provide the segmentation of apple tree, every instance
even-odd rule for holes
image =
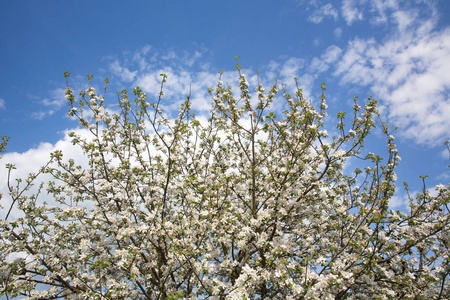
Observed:
[[[219,80],[215,88],[209,90],[213,102],[208,119],[194,115],[189,94],[174,118],[162,110],[163,92],[167,76],[163,73],[159,97],[152,102],[139,87],[119,92],[118,108],[108,109],[102,96],[90,85],[77,95],[67,84],[66,93],[70,116],[76,117],[87,134],[70,133],[74,145],[80,149],[89,163],[83,164],[57,151],[51,153],[48,163],[35,174],[9,185],[8,202],[21,214],[8,214],[0,223],[0,294],[7,298],[38,299],[399,299],[450,299],[450,277],[449,186],[439,185],[434,192],[424,188],[422,193],[410,196],[408,211],[391,210],[388,203],[395,193],[396,169],[400,159],[389,127],[382,122],[380,128],[386,136],[386,157],[364,152],[364,142],[373,130],[378,119],[377,101],[370,98],[363,104],[355,103],[350,117],[343,112],[338,113],[337,136],[328,136],[326,120],[325,84],[317,106],[304,97],[300,88],[291,94],[278,81],[266,90],[260,83],[252,91],[246,78],[238,65],[238,92]],[[343,167],[351,159],[367,166],[350,171]],[[270,110],[274,101],[282,101],[285,110],[281,112]],[[39,182],[41,175],[51,176],[52,180]],[[7,164],[8,177],[16,167]]]

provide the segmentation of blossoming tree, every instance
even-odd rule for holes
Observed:
[[[65,92],[70,106],[69,115],[76,117],[91,135],[88,139],[71,132],[73,141],[90,161],[85,166],[55,150],[49,161],[38,173],[15,185],[9,184],[9,198],[22,215],[9,214],[0,223],[0,294],[9,299],[19,296],[28,299],[384,299],[450,299],[449,214],[449,186],[438,186],[433,196],[424,188],[423,193],[411,198],[408,213],[390,210],[388,204],[395,191],[395,168],[400,160],[387,125],[381,124],[387,139],[387,159],[372,154],[362,155],[364,141],[375,125],[377,102],[370,98],[363,108],[355,102],[352,120],[347,123],[344,112],[338,114],[338,136],[329,138],[323,122],[327,108],[324,92],[316,109],[298,89],[293,96],[276,82],[267,92],[259,83],[254,94],[250,91],[248,82],[238,66],[239,86],[238,96],[220,81],[210,92],[213,102],[208,122],[202,122],[192,113],[190,97],[182,104],[177,118],[171,119],[160,109],[166,75],[162,74],[160,97],[151,104],[140,88],[134,88],[132,98],[125,89],[119,95],[119,112],[114,113],[106,108],[103,98],[90,86],[77,97],[69,86]],[[367,168],[349,173],[343,171],[344,164],[351,157],[367,161]],[[274,99],[285,102],[286,110],[277,116],[269,110]],[[32,192],[31,187],[43,172],[54,180],[40,185]],[[14,166],[9,164],[7,172],[14,172]]]

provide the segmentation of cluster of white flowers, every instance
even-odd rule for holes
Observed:
[[[210,122],[200,122],[191,116],[189,98],[180,109],[177,121],[168,120],[158,103],[148,104],[146,96],[138,87],[134,88],[136,107],[132,106],[125,90],[120,96],[120,112],[115,114],[108,110],[92,87],[80,92],[81,101],[76,101],[72,88],[66,88],[66,96],[71,106],[69,114],[79,118],[80,122],[93,136],[87,139],[73,133],[72,137],[90,162],[82,166],[56,152],[44,170],[57,183],[48,183],[46,193],[58,201],[59,207],[41,202],[42,194],[31,194],[28,187],[12,187],[10,196],[22,212],[24,217],[0,221],[0,294],[28,299],[43,299],[53,297],[72,299],[352,299],[371,298],[449,298],[450,255],[449,250],[449,186],[437,186],[436,196],[422,192],[411,204],[411,213],[388,211],[387,202],[395,190],[395,168],[399,160],[392,137],[388,135],[389,157],[384,166],[378,161],[365,169],[365,178],[359,179],[360,170],[348,177],[343,170],[343,159],[359,154],[365,138],[372,128],[377,111],[375,100],[369,100],[363,111],[357,104],[351,130],[345,135],[343,122],[340,136],[329,138],[323,120],[327,106],[324,99],[318,111],[298,93],[295,100],[283,87],[287,110],[278,116],[266,112],[279,91],[276,84],[266,93],[262,84],[256,88],[257,99],[250,103],[249,83],[244,75],[239,74],[240,99],[234,98],[231,88],[224,89],[221,81],[211,93],[213,104]],[[26,258],[11,261],[7,258],[18,252],[24,253]],[[371,154],[366,157],[376,161],[378,156]]]

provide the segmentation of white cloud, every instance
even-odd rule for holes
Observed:
[[[278,75],[279,83],[282,83],[285,88],[291,93],[293,93],[297,90],[297,86],[295,82],[294,78],[298,77],[298,86],[302,89],[304,97],[309,98],[311,97],[311,92],[313,89],[315,80],[318,76],[315,74],[309,74],[305,72],[305,68],[307,61],[296,57],[292,57],[287,59],[283,62],[279,62],[271,61],[268,66],[268,71],[264,73],[266,79],[264,83],[266,89],[273,84],[273,80],[278,76],[274,76],[278,70]],[[277,106],[272,108],[277,109]]]
[[[342,32],[343,32],[342,28],[339,27],[335,29],[333,33],[335,34],[333,35],[337,38],[340,38],[342,36]]]
[[[450,31],[444,30],[439,32],[431,30],[433,23],[426,18],[417,26],[398,24],[396,31],[391,33],[381,42],[371,38],[363,39],[355,38],[343,49],[335,45],[330,46],[319,56],[308,62],[304,59],[293,57],[271,62],[259,75],[262,82],[271,84],[270,80],[279,79],[290,92],[295,91],[296,87],[293,77],[297,77],[306,97],[310,97],[319,73],[327,71],[333,65],[334,75],[339,77],[343,84],[355,84],[369,87],[386,113],[390,124],[401,127],[399,133],[414,140],[418,143],[435,143],[447,134],[446,128],[450,128],[450,122],[446,116],[450,114],[450,108],[448,91],[450,83],[450,76],[446,70],[450,69]],[[133,75],[125,80],[133,79],[133,84],[141,87],[149,96],[149,102],[157,99],[161,84],[161,72],[168,75],[167,81],[164,85],[164,96],[161,104],[167,112],[175,113],[190,90],[193,109],[199,112],[207,112],[210,108],[211,99],[207,92],[207,88],[215,88],[219,76],[215,70],[211,71],[205,63],[199,69],[199,60],[207,50],[201,49],[190,53],[171,50],[161,53],[148,46],[121,60],[115,59],[118,66],[126,66],[126,70],[133,69]],[[385,18],[392,19],[394,15],[408,15],[412,18],[416,18],[414,11],[391,11],[393,4],[383,6],[377,3],[379,10],[388,11]],[[236,94],[236,71],[226,71],[222,76],[222,81],[233,86]],[[253,69],[246,73],[251,84],[255,84],[257,79]],[[192,57],[192,61],[186,62],[187,57]]]
[[[46,98],[47,99],[43,99],[41,103],[46,106],[51,106],[56,107],[58,108],[62,106],[61,101],[58,99],[56,99],[50,100]]]
[[[42,105],[40,110],[31,113],[31,117],[38,120],[41,120],[47,117],[52,115],[60,109],[66,104],[65,94],[64,89],[60,88],[57,88],[49,92],[50,96],[49,98],[45,98],[39,102]]]
[[[328,71],[329,66],[325,61],[319,58],[315,57],[312,60],[310,65],[309,68],[312,72],[316,72],[321,73],[326,71],[327,69]]]
[[[316,48],[317,47],[320,45],[320,38],[316,38],[313,40],[313,44]]]
[[[197,63],[206,51],[205,47],[199,47],[195,50],[191,52],[187,51],[177,51],[173,49],[169,49],[163,52],[146,44],[145,46],[132,53],[124,53],[120,59],[116,57],[106,57],[105,59],[110,61],[109,68],[119,79],[129,85],[131,81],[133,86],[140,86],[147,94],[151,95],[153,100],[159,96],[162,78],[160,74],[165,73],[168,77],[163,90],[164,92],[165,106],[169,101],[176,111],[180,102],[185,100],[185,96],[191,91],[195,91],[198,85],[202,83],[206,84],[211,82],[211,80],[196,81],[196,76],[200,74],[192,71],[193,66]],[[208,71],[208,64],[204,64],[199,68]],[[214,76],[217,80],[217,73],[214,72]],[[203,93],[207,93],[207,86]],[[191,99],[200,99],[193,96]]]
[[[315,73],[320,73],[324,72],[328,70],[331,63],[335,62],[340,56],[342,52],[342,49],[335,45],[330,45],[321,56],[320,58],[314,57],[309,67],[310,70]]]
[[[220,77],[216,70],[211,70],[208,64],[200,61],[206,51],[204,48],[189,53],[172,50],[160,55],[156,50],[149,51],[146,58],[141,53],[133,58],[138,58],[134,63],[144,65],[143,59],[153,65],[149,68],[139,69],[132,84],[141,87],[148,95],[149,102],[154,102],[159,96],[161,85],[161,73],[168,75],[163,90],[164,94],[161,103],[163,110],[170,114],[177,112],[181,102],[185,100],[187,94],[192,93],[190,98],[193,109],[201,113],[209,111],[211,107],[211,97],[208,92],[208,88],[215,88]],[[272,61],[260,72],[259,81],[267,87],[272,85],[277,77],[291,92],[296,90],[294,77],[299,77],[306,94],[309,87],[314,82],[314,76],[302,74],[301,70],[305,65],[305,59],[292,57],[280,62]],[[232,86],[235,95],[240,95],[237,86],[238,73],[234,70],[224,70],[221,79],[225,86]],[[246,74],[252,89],[256,88],[258,77],[255,70],[244,70],[240,72]],[[133,60],[123,59],[132,66]]]
[[[437,180],[443,180],[445,182],[449,182],[450,178],[450,172],[444,172],[442,173],[437,176],[436,177]]]
[[[60,88],[59,88],[52,90],[50,93],[51,99],[43,99],[41,103],[46,106],[48,106],[56,110],[57,110],[66,105],[65,93],[64,89]]]
[[[394,22],[397,23],[398,27],[401,32],[403,32],[412,25],[414,25],[415,17],[409,12],[402,11],[398,11],[393,14],[393,16]]]
[[[389,199],[389,209],[397,210],[399,209],[406,208],[409,203],[409,199],[406,195],[400,194],[400,196],[398,192],[396,194]]]
[[[184,60],[187,66],[192,67],[195,62],[202,57],[202,53],[199,51],[195,51],[193,55],[188,54],[190,53],[185,53],[185,56]]]
[[[185,101],[187,95],[191,92],[191,104],[196,113],[202,114],[210,110],[212,100],[207,88],[215,88],[219,78],[218,70],[211,70],[209,64],[199,60],[207,51],[203,48],[189,53],[170,50],[165,53],[159,53],[157,49],[147,47],[148,51],[138,51],[130,57],[125,57],[117,62],[121,65],[125,65],[131,69],[138,70],[131,85],[138,86],[147,93],[149,102],[154,102],[158,99],[161,86],[161,72],[168,76],[164,85],[161,106],[166,113],[171,116],[178,112],[181,102]],[[305,74],[306,60],[295,57],[291,57],[269,62],[267,66],[261,68],[259,74],[259,80],[254,69],[240,71],[246,75],[251,91],[256,87],[258,82],[262,83],[267,89],[272,85],[277,78],[292,94],[296,91],[295,77],[299,78],[299,85],[302,89],[305,97],[310,98],[317,74]],[[224,70],[221,79],[225,87],[232,86],[234,94],[238,97],[239,93],[237,86],[238,74],[236,70]],[[328,49],[323,58],[326,63],[330,63],[335,60],[340,49],[334,45]],[[281,109],[276,102],[273,109]],[[135,65],[145,66],[140,68]],[[258,98],[254,97],[254,102]]]
[[[172,111],[177,111],[181,102],[185,100],[187,95],[191,93],[192,108],[198,111],[206,111],[210,109],[210,97],[207,92],[208,88],[214,88],[218,79],[218,74],[204,71],[190,73],[184,70],[175,70],[169,67],[168,68],[149,71],[139,75],[134,84],[140,87],[154,99],[158,98],[160,90],[162,78],[159,74],[163,73],[168,76],[163,88],[164,95],[163,96],[162,106]]]
[[[150,45],[146,45],[134,53],[132,60],[137,63],[139,68],[141,71],[147,69],[148,65],[148,62],[146,58],[147,54],[149,53],[152,48]]]
[[[341,9],[341,13],[348,25],[351,25],[354,21],[361,20],[363,19],[363,15],[362,11],[358,8],[357,9],[356,4],[361,4],[357,2],[364,2],[366,1],[348,0],[343,0],[342,3]]]
[[[297,76],[299,88],[301,88],[304,96],[309,99],[314,86],[315,79],[317,78],[317,74],[307,74],[305,69],[307,62],[306,60],[294,57],[290,57],[282,61],[272,61],[265,67],[261,73],[261,75],[265,79],[261,82],[267,91],[272,84],[274,84],[274,79],[279,79],[278,83],[282,83],[285,88],[291,93],[295,93],[297,86],[294,80]],[[282,101],[279,102],[275,101],[273,105],[272,109],[277,110],[282,110]],[[250,84],[256,87],[256,80],[253,82],[249,80]]]
[[[390,198],[389,205],[389,209],[397,210],[401,210],[405,211],[409,210],[408,205],[410,204],[410,200],[416,201],[418,194],[422,194],[422,190],[418,191],[419,190],[413,190],[408,193],[401,191],[397,190],[394,196]],[[438,184],[432,187],[426,188],[430,196],[435,197],[438,195],[438,189],[441,185],[442,184]],[[445,174],[443,179],[448,179],[448,174]],[[447,182],[442,185],[447,185]]]
[[[49,110],[47,111],[38,111],[31,113],[31,117],[34,119],[41,120],[45,118],[46,116],[53,115],[54,111],[53,110]]]
[[[292,79],[297,76],[300,69],[304,67],[305,61],[304,59],[296,58],[297,57],[292,57],[287,60],[282,66],[281,70],[280,71],[280,75],[285,78],[290,78]]]
[[[355,23],[353,22],[366,20],[366,22],[375,25],[392,24],[404,29],[411,25],[417,25],[421,16],[427,15],[436,17],[437,13],[435,1],[419,1],[397,0],[343,0],[341,7],[341,15],[349,26]]]
[[[397,10],[399,5],[398,0],[372,0],[369,2],[371,6],[370,12],[374,15],[371,18],[371,22],[378,23],[382,24],[388,22],[388,16],[389,10]]]
[[[382,0],[371,3],[373,14],[381,15],[380,21],[387,20],[396,26],[394,31],[385,36],[384,40],[380,41],[373,38],[354,38],[344,49],[332,44],[319,56],[309,61],[293,57],[270,62],[260,76],[264,83],[277,78],[292,92],[296,89],[294,77],[298,77],[306,97],[310,96],[319,73],[329,70],[333,65],[335,76],[339,77],[342,83],[369,87],[386,113],[390,124],[402,127],[399,133],[414,140],[419,144],[434,143],[443,138],[450,127],[450,122],[446,116],[450,114],[449,94],[450,76],[446,70],[450,69],[450,30],[435,31],[433,25],[437,22],[418,14],[413,9],[395,10],[398,1]],[[200,59],[207,52],[204,48],[189,52],[171,50],[161,53],[147,45],[140,50],[120,60],[115,60],[116,65],[131,71],[132,75],[123,77],[125,81],[133,79],[131,84],[140,86],[149,96],[149,102],[157,99],[161,83],[160,73],[166,73],[168,77],[164,87],[164,94],[162,104],[167,111],[175,112],[190,90],[193,108],[198,111],[209,111],[211,100],[206,89],[215,87],[219,76],[216,70],[210,70],[209,66],[203,62],[200,68]],[[222,81],[233,86],[236,93],[236,71],[230,71],[223,74]],[[356,7],[360,8],[370,2],[368,1],[344,1],[348,7]],[[256,80],[254,70],[250,70],[248,79],[253,85]],[[408,19],[416,22],[404,21]]]
[[[450,159],[450,149],[447,148],[448,146],[447,144],[446,148],[445,148],[441,151],[440,155],[443,159],[448,160],[446,159]]]
[[[443,138],[448,138],[448,128],[450,128],[450,96],[449,92],[450,86],[450,28],[439,31],[434,29],[435,20],[431,18],[427,19],[418,19],[414,11],[403,11],[392,13],[396,16],[402,15],[404,19],[414,19],[414,23],[403,21],[399,22],[396,31],[387,36],[383,43],[372,39],[354,39],[347,46],[341,60],[337,63],[335,74],[341,78],[342,83],[356,84],[369,86],[381,103],[388,107],[388,119],[390,123],[401,127],[403,134],[421,144],[436,144]]]
[[[364,21],[364,24],[379,25],[389,24],[405,28],[417,22],[417,18],[426,14],[436,16],[438,12],[436,8],[436,1],[430,0],[408,1],[410,0],[346,0],[331,2],[325,4],[323,0],[313,0],[309,1],[303,0],[299,0],[298,4],[305,11],[310,12],[308,20],[314,23],[321,23],[327,18],[338,20],[340,17],[350,26],[359,21]],[[337,28],[334,32],[335,36],[339,38],[342,33],[342,28]],[[332,3],[337,6],[340,2],[340,8],[335,8]]]
[[[2,98],[0,98],[0,109],[5,109],[6,108],[5,104],[5,100]]]
[[[122,66],[119,61],[116,59],[109,64],[109,68],[115,75],[120,77],[121,79],[122,80],[126,82],[130,82],[134,80],[137,73],[137,71],[131,71],[126,67]]]
[[[342,52],[342,49],[335,45],[330,45],[326,50],[324,54],[322,54],[322,57],[326,63],[330,63],[336,61],[340,56]]]
[[[324,18],[330,17],[336,20],[338,17],[338,13],[331,3],[328,3],[314,10],[312,14],[309,16],[308,20],[312,22],[317,24],[322,22]]]
[[[73,158],[77,164],[87,166],[87,160],[80,149],[72,144],[72,139],[68,135],[68,130],[63,138],[53,145],[49,143],[41,143],[38,147],[22,153],[13,152],[5,153],[0,161],[0,192],[3,196],[0,203],[4,209],[0,209],[0,219],[4,219],[5,216],[11,205],[12,201],[8,194],[7,181],[7,171],[5,166],[6,162],[15,165],[16,170],[12,170],[10,181],[15,186],[15,180],[19,178],[25,179],[30,173],[37,173],[41,167],[45,165],[50,160],[50,153],[56,150],[62,150],[65,159]],[[31,193],[35,192],[39,182],[48,182],[52,178],[47,174],[42,174],[37,180],[34,187],[30,191]],[[88,136],[87,131],[82,129],[74,129],[74,131],[84,137]],[[15,206],[10,214],[12,218],[19,216],[19,212]],[[46,198],[45,200],[51,205],[55,204],[50,201]]]

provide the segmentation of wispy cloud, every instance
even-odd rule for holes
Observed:
[[[109,68],[115,75],[120,77],[122,81],[129,82],[133,81],[136,77],[137,71],[131,71],[126,67],[120,64],[120,62],[116,59],[109,63]]]
[[[280,70],[280,74],[283,79],[291,79],[295,77],[299,74],[299,70],[303,68],[305,64],[305,60],[303,59],[298,58],[294,57],[292,57],[290,58],[284,62]]]
[[[209,88],[215,88],[220,77],[225,86],[232,86],[235,94],[240,95],[237,86],[238,73],[235,69],[223,70],[222,75],[217,74],[219,70],[211,68],[206,57],[210,56],[207,49],[200,47],[190,52],[174,49],[162,51],[152,46],[146,46],[133,53],[125,53],[120,57],[113,58],[119,65],[133,71],[133,80],[128,83],[128,78],[124,78],[119,74],[112,74],[127,86],[139,86],[148,96],[149,102],[154,102],[159,96],[161,86],[162,72],[168,76],[164,85],[161,107],[170,116],[174,116],[178,111],[180,104],[186,99],[186,95],[190,94],[191,105],[197,114],[207,114],[211,108],[212,99],[208,92]],[[297,87],[293,78],[297,77],[305,97],[310,98],[314,89],[317,74],[307,72],[308,60],[295,57],[285,57],[271,61],[265,66],[259,66],[259,77],[256,73],[256,69],[245,69],[241,70],[246,76],[252,88],[256,88],[258,82],[263,84],[268,89],[277,80],[285,86],[289,92],[294,93]],[[335,46],[329,48],[322,58],[328,64],[337,59],[340,49]],[[273,109],[280,109],[278,102]]]
[[[149,62],[148,63],[149,59],[147,57],[148,53],[152,50],[152,47],[149,45],[145,45],[145,46],[135,52],[132,58],[132,59],[137,65],[140,71],[141,70],[146,70],[148,66]]]
[[[389,21],[389,13],[392,11],[398,10],[400,6],[406,7],[409,4],[405,1],[397,0],[343,0],[341,7],[341,13],[348,26],[351,25],[356,21],[368,20],[371,23],[376,23],[380,24],[385,23]]]
[[[332,18],[336,20],[338,17],[338,12],[331,3],[326,3],[328,4],[322,5],[314,10],[310,16],[308,17],[309,21],[310,21],[317,24],[322,22],[325,18]]]
[[[39,101],[40,105],[40,109],[32,113],[31,112],[31,117],[38,120],[41,120],[48,116],[52,115],[59,110],[66,104],[66,100],[64,96],[64,89],[60,88],[53,89],[49,93],[49,97],[43,99]]]
[[[337,38],[340,38],[342,35],[343,30],[341,29],[343,28],[339,27],[335,29],[334,28],[333,34],[334,32],[334,36]]]
[[[356,4],[360,1],[352,0],[344,0],[342,1],[341,12],[343,17],[349,26],[350,25],[355,21],[360,20],[364,19],[363,18],[363,13],[360,8],[358,8]]]
[[[397,24],[401,26],[410,24],[414,19],[410,18],[412,11],[417,16],[425,14],[431,11],[436,12],[436,1],[430,0],[419,1],[399,0],[342,0],[339,7],[334,6],[337,2],[318,0],[297,0],[297,5],[308,12],[308,20],[313,23],[321,23],[326,19],[338,20],[341,18],[350,26],[362,21],[368,24],[377,25],[388,24]],[[408,10],[407,14],[403,13]]]
[[[335,62],[340,58],[342,51],[342,49],[335,45],[330,45],[325,51],[320,57],[320,58],[317,57],[313,58],[309,67],[309,70],[314,73],[320,73],[324,72],[328,70],[330,66],[330,64]]]
[[[40,111],[32,112],[31,115],[32,118],[37,120],[41,120],[45,118],[46,116],[51,115],[55,112],[51,110],[47,110],[49,111]]]
[[[164,93],[163,100],[161,104],[164,109],[174,112],[178,110],[180,103],[186,99],[186,95],[191,94],[192,107],[198,111],[205,111],[210,109],[210,101],[208,93],[208,88],[214,88],[219,76],[216,71],[211,71],[205,66],[204,62],[200,66],[200,60],[206,51],[202,46],[190,52],[186,51],[179,51],[175,49],[170,49],[163,51],[151,46],[147,45],[131,53],[124,53],[120,56],[112,58],[105,58],[110,61],[109,68],[115,77],[127,85],[139,86],[149,97],[149,101],[153,101],[159,97],[162,79],[161,74],[166,74],[168,77],[164,85]]]
[[[437,18],[436,1],[419,1],[397,0],[343,0],[341,7],[341,14],[343,18],[349,26],[358,21],[363,21],[369,24],[375,25],[392,24],[404,29],[411,25],[415,26],[417,21],[425,16],[432,16]]]
[[[0,109],[5,109],[6,108],[5,101],[3,98],[0,98]]]
[[[53,109],[58,110],[65,105],[66,105],[65,93],[64,89],[60,88],[53,89],[55,90],[50,91],[50,99],[44,99],[42,102],[43,105],[53,108]]]

